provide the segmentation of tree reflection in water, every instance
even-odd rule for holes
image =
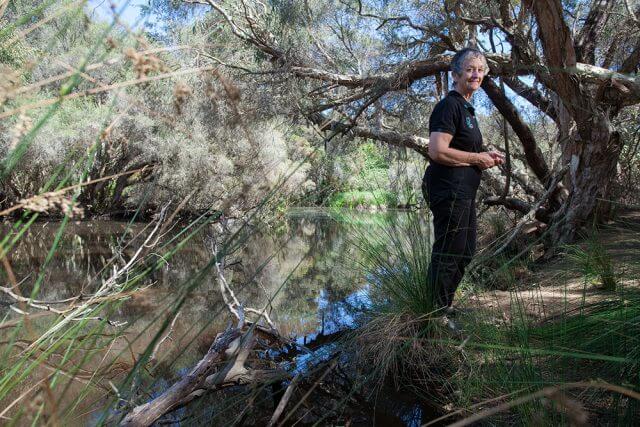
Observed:
[[[243,245],[228,257],[226,275],[239,299],[249,307],[263,307],[269,302],[272,318],[282,334],[307,342],[354,326],[359,312],[370,305],[366,280],[360,268],[357,251],[353,244],[353,229],[397,220],[405,214],[392,212],[381,214],[350,212],[332,212],[320,209],[292,211],[280,227],[252,229]],[[11,253],[12,266],[25,294],[30,292],[39,272],[44,271],[44,279],[38,299],[58,300],[92,292],[99,284],[102,269],[112,257],[130,257],[136,245],[123,249],[124,244],[144,228],[144,223],[128,227],[126,223],[94,220],[69,225],[54,256],[43,269],[44,262],[59,225],[55,223],[37,223],[28,229]],[[205,228],[168,260],[166,264],[146,278],[146,290],[135,293],[111,315],[129,323],[123,332],[135,357],[143,353],[154,336],[163,313],[178,293],[179,287],[209,263],[212,255],[206,239],[212,231]],[[172,339],[163,346],[157,357],[160,362],[156,369],[153,389],[160,390],[196,362],[228,320],[214,271],[188,295],[188,299],[174,323]],[[47,330],[47,319],[36,320],[32,324],[35,330]],[[114,353],[123,350],[125,343],[114,346]]]

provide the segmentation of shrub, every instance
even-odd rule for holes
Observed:
[[[359,191],[348,191],[334,194],[329,201],[329,206],[341,208],[355,208],[360,206],[364,207],[377,206],[388,206],[395,207],[398,203],[396,195],[386,190],[363,191]]]
[[[409,213],[406,217],[382,226],[374,226],[360,231],[356,244],[362,256],[362,265],[371,288],[371,298],[377,310],[411,314],[419,317],[433,313],[436,309],[434,294],[431,287],[427,285],[427,272],[430,260],[432,241],[428,222],[418,213]]]
[[[358,378],[378,389],[389,379],[397,387],[410,388],[412,393],[421,394],[431,402],[442,399],[442,394],[431,392],[447,386],[447,379],[452,373],[450,369],[458,363],[453,360],[458,356],[450,349],[451,331],[441,325],[435,294],[427,282],[427,271],[430,261],[432,242],[430,224],[420,213],[413,212],[402,216],[394,216],[385,222],[370,221],[369,226],[356,229],[356,262],[360,264],[369,284],[368,290],[371,301],[370,308],[360,318],[360,326],[350,334],[346,347],[349,354],[353,355],[354,370],[358,372]]]
[[[605,290],[612,291],[616,290],[617,286],[617,280],[613,260],[611,256],[599,240],[594,230],[587,238],[583,246],[573,245],[567,247],[569,257],[580,265],[585,280],[597,283]]]
[[[357,151],[358,157],[363,161],[365,170],[374,169],[386,169],[390,166],[387,161],[383,156],[379,147],[373,143],[369,142],[360,145]]]
[[[25,113],[0,122],[0,161],[17,158],[15,147],[21,141],[29,141],[23,156],[13,169],[0,180],[0,207],[10,206],[18,200],[39,193],[54,175],[71,179],[67,184],[88,178],[97,179],[123,172],[145,169],[141,172],[82,187],[78,199],[92,214],[119,213],[135,209],[143,203],[148,214],[171,202],[175,205],[185,199],[183,211],[197,213],[209,209],[222,211],[232,217],[258,206],[270,193],[270,203],[284,204],[289,198],[313,191],[314,183],[307,178],[309,165],[304,163],[312,151],[309,141],[299,138],[293,144],[289,137],[292,126],[256,107],[256,97],[267,95],[251,90],[249,84],[226,76],[202,73],[129,86],[120,89],[89,94],[66,100],[55,108],[55,114],[47,115],[48,108],[29,107]],[[20,42],[28,49],[47,44],[47,49],[38,50],[32,66],[16,70],[0,63],[0,72],[13,75],[0,83],[0,103],[11,108],[55,99],[69,79],[55,76],[86,61],[90,64],[103,61],[88,71],[90,78],[79,78],[72,92],[80,92],[101,85],[125,83],[140,76],[139,64],[154,65],[146,73],[152,76],[170,69],[190,66],[192,58],[186,50],[177,56],[170,53],[141,53],[161,45],[151,39],[114,30],[107,41],[103,38],[108,25],[81,18],[84,10],[72,7],[51,25],[43,25]],[[22,93],[15,90],[19,85],[35,85],[33,90]],[[35,127],[46,114],[48,119],[44,125]],[[0,62],[7,53],[0,50]],[[45,80],[51,80],[49,84],[36,85]]]

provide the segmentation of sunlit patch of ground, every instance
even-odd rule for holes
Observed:
[[[551,320],[556,317],[578,311],[583,307],[603,301],[624,298],[625,293],[640,292],[640,225],[640,211],[630,211],[624,213],[615,221],[601,226],[596,235],[597,240],[611,258],[618,284],[616,292],[602,289],[597,277],[586,277],[579,262],[563,256],[537,266],[529,274],[523,275],[519,281],[513,283],[510,289],[505,291],[494,290],[460,298],[460,306],[471,311],[485,312],[497,320],[510,321],[514,315],[522,313],[533,320]],[[585,249],[587,243],[580,242],[576,246]]]

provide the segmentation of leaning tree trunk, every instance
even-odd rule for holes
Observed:
[[[591,222],[596,223],[610,219],[612,203],[611,197],[613,186],[617,173],[617,165],[621,150],[620,137],[618,132],[613,128],[610,119],[604,114],[593,114],[591,122],[578,125],[578,130],[563,148],[563,158],[570,166],[566,181],[569,194],[561,208],[555,213],[552,221],[555,225],[552,235],[554,245],[572,242],[581,228]]]

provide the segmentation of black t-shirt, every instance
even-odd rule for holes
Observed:
[[[482,145],[482,136],[475,115],[474,107],[466,101],[462,95],[455,91],[450,91],[447,96],[436,105],[430,117],[429,132],[441,132],[451,134],[453,138],[449,146],[462,151],[480,153]],[[468,166],[456,167],[444,165],[431,160],[425,174],[424,180],[430,201],[434,198],[455,198],[464,199],[475,198],[476,192],[480,183],[481,171],[477,166]]]

